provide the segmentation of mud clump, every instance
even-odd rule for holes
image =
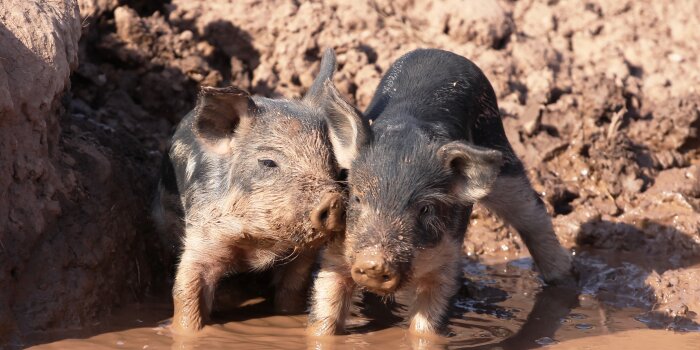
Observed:
[[[560,239],[576,253],[586,291],[610,304],[639,306],[672,318],[654,318],[665,325],[698,321],[700,285],[693,266],[700,261],[700,79],[700,32],[700,2],[688,0],[670,2],[598,0],[583,2],[533,0],[517,1],[370,1],[204,1],[68,0],[50,4],[16,1],[0,5],[5,20],[0,28],[0,47],[13,59],[0,61],[0,92],[2,163],[0,190],[0,284],[12,286],[0,292],[0,339],[22,343],[31,332],[83,324],[105,317],[114,307],[169,288],[159,254],[163,249],[158,245],[147,214],[161,158],[174,125],[193,107],[198,85],[224,86],[231,84],[271,97],[300,97],[311,85],[324,47],[334,47],[340,68],[334,80],[341,93],[361,109],[365,109],[383,73],[396,58],[417,47],[443,48],[469,58],[478,64],[495,87],[509,140],[526,165],[534,186],[544,199]],[[527,252],[516,233],[477,205],[464,247],[473,259],[516,258]],[[32,6],[56,8],[51,11],[20,12]],[[54,43],[43,49],[34,43]],[[620,297],[629,292],[634,301]]]

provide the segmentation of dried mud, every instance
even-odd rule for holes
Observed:
[[[667,2],[602,0],[582,2],[531,0],[513,1],[335,0],[306,2],[284,1],[173,0],[169,1],[79,0],[83,25],[78,68],[73,72],[62,124],[62,138],[88,140],[96,150],[86,164],[104,154],[119,158],[118,183],[107,186],[111,192],[134,185],[129,196],[113,194],[121,199],[139,196],[138,209],[150,198],[160,159],[174,125],[193,105],[198,86],[235,84],[260,95],[298,97],[310,86],[324,47],[335,47],[340,68],[334,81],[346,98],[365,109],[384,70],[398,57],[416,47],[444,48],[466,56],[482,68],[494,86],[510,142],[525,162],[534,185],[545,200],[561,241],[574,252],[583,287],[577,312],[611,328],[604,332],[573,330],[565,323],[571,309],[558,318],[551,337],[559,340],[639,328],[698,330],[700,306],[700,93],[700,2],[689,0]],[[105,272],[123,281],[108,284],[126,296],[108,298],[75,317],[28,324],[42,307],[27,308],[20,344],[30,344],[64,336],[41,337],[39,333],[103,320],[108,311],[168,289],[167,266],[159,259],[161,250],[146,225],[124,224],[123,237],[112,238],[100,249],[87,244],[74,253],[77,257],[92,251],[97,256],[91,271],[81,271],[76,280],[85,282]],[[519,312],[508,322],[497,313],[484,313],[491,319],[478,321],[479,310],[472,307],[453,323],[461,346],[475,346],[499,342],[526,331],[527,310],[537,303],[541,282],[534,276],[506,282],[528,284],[526,289],[499,286],[505,300],[489,298],[479,306],[507,310],[517,299]],[[527,251],[516,232],[478,206],[473,215],[464,249],[473,264],[527,260]],[[114,215],[137,223],[147,220],[147,213],[119,207]],[[116,250],[120,260],[129,262],[121,276],[103,257]],[[635,325],[616,328],[599,318],[605,313]],[[485,326],[480,332],[479,322],[506,322],[504,334]],[[254,319],[245,322],[260,327],[275,319]],[[232,331],[225,326],[211,326],[215,335]],[[304,318],[290,318],[283,321],[299,328]],[[487,274],[497,279],[501,272],[488,267]],[[529,345],[539,338],[525,334]],[[36,263],[23,273],[43,268]],[[46,287],[49,294],[65,287]],[[95,211],[108,205],[98,201]],[[82,228],[98,231],[99,225]],[[114,242],[128,242],[128,249]]]

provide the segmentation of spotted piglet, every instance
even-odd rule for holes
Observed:
[[[346,195],[341,181],[343,174],[335,159],[325,117],[328,110],[349,110],[353,108],[341,99],[330,81],[335,69],[335,57],[332,50],[327,50],[322,60],[319,75],[302,100],[271,99],[253,96],[235,87],[220,88],[202,87],[195,109],[182,120],[173,136],[170,149],[164,160],[158,195],[154,208],[154,216],[164,242],[175,250],[179,257],[173,291],[174,311],[172,327],[175,332],[190,333],[202,328],[211,310],[217,283],[225,274],[275,268],[275,308],[282,312],[296,312],[304,310],[311,267],[323,242],[344,232]]]

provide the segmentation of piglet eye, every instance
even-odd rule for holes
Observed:
[[[360,203],[361,202],[360,198],[356,195],[352,195],[352,200],[357,203]]]
[[[278,166],[276,162],[270,159],[259,159],[258,162],[260,166],[270,168],[275,168]]]
[[[426,205],[421,207],[420,212],[421,215],[428,215],[432,213],[433,211],[433,210],[432,206],[428,205]]]

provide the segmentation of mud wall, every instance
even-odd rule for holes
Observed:
[[[67,187],[57,170],[55,163],[59,155],[59,121],[56,114],[63,91],[69,86],[69,74],[77,65],[77,46],[80,33],[80,21],[74,1],[60,1],[49,5],[36,2],[9,1],[0,4],[0,44],[2,60],[0,60],[0,163],[0,264],[0,282],[4,286],[0,291],[0,330],[16,328],[14,313],[14,292],[8,286],[18,283],[25,263],[36,252],[33,248],[41,244],[45,235],[60,214],[62,209],[57,197]]]
[[[120,302],[135,300],[149,289],[151,265],[145,254],[146,237],[150,232],[145,212],[153,176],[152,164],[147,162],[147,149],[139,144],[133,135],[96,124],[86,116],[71,112],[70,74],[78,67],[79,45],[82,24],[77,2],[73,0],[47,2],[41,1],[9,0],[0,4],[0,169],[0,301],[0,344],[19,342],[19,334],[27,335],[34,331],[88,323],[105,314]]]

